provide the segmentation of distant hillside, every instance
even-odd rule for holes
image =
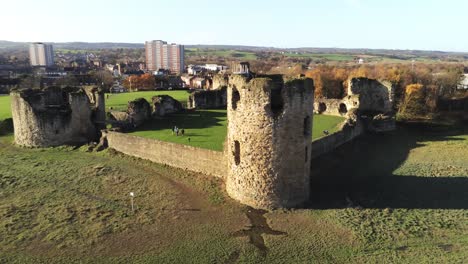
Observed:
[[[104,49],[127,48],[144,48],[144,43],[124,43],[102,42],[95,43],[85,42],[45,42],[54,45],[54,48],[59,49],[81,49],[79,50],[88,49]],[[248,50],[257,51],[271,49],[276,49],[271,47],[244,46],[240,45],[206,45],[198,44],[196,45],[185,45],[186,48],[210,49],[221,50]],[[30,42],[20,42],[4,41],[0,40],[0,49],[20,49],[27,48]]]
[[[0,40],[0,49],[20,49],[27,48],[28,44],[29,43],[20,42],[16,42],[6,41]]]
[[[257,51],[274,50],[278,50],[277,48],[271,47],[252,46],[234,45],[208,45],[198,44],[196,45],[185,45],[186,48],[197,49],[203,49],[224,50],[240,50]]]
[[[390,55],[409,56],[425,56],[429,57],[434,56],[434,57],[447,56],[453,55],[454,56],[468,56],[468,52],[454,52],[440,51],[418,50],[404,50],[382,49],[357,49],[335,48],[316,48],[305,47],[301,48],[282,49],[286,51],[299,52],[319,53],[342,54],[359,54],[378,55],[382,55],[386,56]]]
[[[232,45],[208,45],[198,44],[196,45],[185,45],[186,48],[191,49],[214,50],[232,50],[257,52],[264,51],[276,51],[308,53],[339,54],[364,54],[380,56],[394,56],[411,58],[415,56],[421,56],[434,58],[456,56],[463,56],[468,59],[468,52],[425,51],[417,50],[399,50],[377,49],[354,49],[332,48],[315,48],[311,47],[289,48],[281,48],[254,46]],[[53,44],[55,49],[95,50],[98,49],[108,49],[127,48],[129,49],[144,48],[144,43],[125,43],[103,42],[96,43],[88,42],[47,42]],[[4,41],[0,40],[0,50],[27,49],[29,42],[20,42]]]
[[[105,42],[99,43],[77,42],[45,42],[53,45],[55,49],[72,49],[83,50],[90,49],[88,50],[103,49],[107,49],[128,48],[132,49],[137,48],[144,48],[144,43],[119,43]],[[29,42],[21,42],[1,41],[0,39],[0,49],[23,49],[28,48]]]

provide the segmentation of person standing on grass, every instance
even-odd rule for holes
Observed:
[[[185,132],[185,130],[183,129],[181,129],[181,136],[184,136]]]

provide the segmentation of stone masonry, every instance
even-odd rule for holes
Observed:
[[[81,144],[98,139],[99,129],[101,129],[105,121],[105,115],[104,94],[97,89],[86,91],[82,88],[74,87],[68,87],[64,88],[56,87],[50,87],[42,89],[22,89],[11,91],[12,114],[13,118],[15,139],[16,144],[29,147],[47,147],[71,144]]]
[[[183,107],[181,103],[170,96],[168,95],[158,95],[153,97],[152,98],[152,116],[155,117],[162,117],[166,115],[175,113],[179,112],[183,110]]]
[[[268,76],[251,79],[238,75],[232,75],[229,81],[228,92],[228,119],[227,156],[228,166],[226,184],[228,194],[233,198],[255,208],[267,209],[299,206],[309,199],[310,188],[309,184],[311,139],[314,88],[312,79],[305,79],[283,80],[282,76]]]
[[[227,103],[227,89],[228,88],[224,87],[216,90],[212,90],[196,91],[191,93],[188,99],[188,109],[215,109],[219,108],[226,107]]]
[[[378,80],[365,78],[353,78],[349,80],[348,89],[348,95],[359,95],[359,107],[360,111],[367,111],[383,113],[388,113],[393,111],[394,95],[394,88],[391,82],[387,81]]]

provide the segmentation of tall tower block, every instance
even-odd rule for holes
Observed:
[[[229,169],[226,184],[227,193],[233,198],[252,207],[262,209],[287,208],[299,206],[308,200],[310,192],[310,161],[314,87],[312,79],[305,78],[285,80],[279,75],[271,75],[252,79],[239,75],[232,75],[229,80],[228,91],[228,149],[227,156]]]

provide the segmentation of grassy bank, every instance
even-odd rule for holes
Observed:
[[[332,209],[333,214],[332,219],[350,231],[352,236],[360,243],[354,256],[356,262],[387,263],[460,263],[468,258],[468,196],[466,192],[468,188],[468,128],[448,126],[427,125],[406,127],[392,133],[381,135],[370,135],[350,143],[331,154],[315,160],[311,208]],[[305,216],[311,212],[304,212]]]
[[[307,209],[278,210],[264,214],[267,227],[246,235],[239,235],[239,231],[251,229],[252,225],[246,215],[249,210],[228,198],[220,181],[198,174],[159,165],[110,152],[90,153],[65,147],[45,149],[18,148],[10,144],[12,136],[0,137],[0,262],[7,263],[275,263],[463,263],[468,257],[468,159],[468,130],[451,128],[433,130],[425,129],[401,129],[391,134],[366,136],[344,146],[333,153],[313,161],[312,186],[312,197]],[[136,212],[131,212],[128,193],[135,192]],[[254,238],[255,244],[248,243]]]

